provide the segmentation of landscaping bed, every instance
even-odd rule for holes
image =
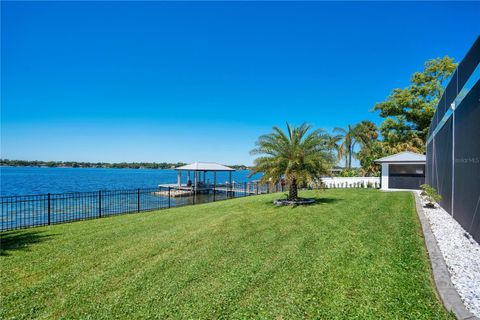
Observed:
[[[449,271],[451,280],[467,309],[480,319],[480,246],[461,226],[451,215],[442,208],[437,205],[433,208],[426,207],[426,202],[422,196],[420,198],[424,207],[424,213],[428,220],[431,228]]]

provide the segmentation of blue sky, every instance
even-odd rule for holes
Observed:
[[[273,125],[282,125],[287,121],[296,124],[306,121],[329,130],[368,119],[380,124],[381,119],[370,110],[376,102],[384,100],[393,88],[406,86],[412,73],[421,69],[427,59],[448,55],[460,60],[480,33],[480,3],[388,2],[349,3],[309,2],[304,3],[244,2],[162,2],[1,2],[1,157],[12,159],[98,161],[113,162],[128,161],[168,162],[212,161],[230,164],[252,164],[250,152],[259,134],[268,133]]]

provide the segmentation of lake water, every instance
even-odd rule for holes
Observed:
[[[26,167],[0,167],[0,195],[24,195],[86,191],[146,188],[153,188],[161,184],[177,183],[177,172],[173,170],[122,169],[82,168],[48,168]],[[245,182],[259,179],[259,175],[248,178],[249,170],[240,170],[232,173],[232,180],[236,182]],[[217,175],[217,183],[225,183],[228,179],[228,173],[220,171]],[[213,183],[213,173],[207,173],[206,179]],[[182,177],[182,183],[186,183],[187,179],[186,171]],[[191,178],[193,182],[193,172]]]

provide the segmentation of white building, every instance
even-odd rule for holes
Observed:
[[[375,162],[381,164],[381,189],[385,190],[392,189],[420,189],[420,185],[425,184],[425,171],[426,155],[409,152],[402,152],[400,153],[375,160]]]

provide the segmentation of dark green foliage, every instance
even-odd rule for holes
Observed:
[[[387,153],[383,146],[382,142],[378,140],[372,140],[369,144],[364,146],[358,153],[357,157],[360,161],[360,164],[362,168],[362,173],[367,176],[379,176],[380,172],[380,165],[374,161],[387,155]]]
[[[357,168],[353,168],[349,169],[345,169],[340,172],[337,176],[340,177],[357,177],[362,176],[362,174],[361,169]]]
[[[443,90],[443,84],[450,76],[454,71],[457,65],[452,58],[445,56],[446,57],[427,60],[423,72],[417,72],[412,75],[409,86],[405,88],[395,88],[385,102],[377,103],[373,109],[380,112],[380,116],[385,119],[380,128],[380,131],[388,153],[391,154],[402,151],[424,152],[425,143],[427,136],[430,123]]]
[[[58,161],[38,161],[16,160],[0,159],[0,166],[21,166],[44,167],[62,167],[85,168],[118,168],[141,169],[170,169],[181,166],[185,165],[186,163],[179,162],[177,163],[168,163],[164,162],[158,163],[141,162],[125,163],[127,162],[119,163],[104,163],[100,162],[96,163],[86,162],[64,161],[66,162]],[[239,170],[245,170],[249,168],[243,165],[229,165],[233,168]]]
[[[157,163],[138,162],[128,163],[125,162],[121,163],[106,163],[100,162],[96,163],[86,162],[64,161],[38,161],[18,160],[0,159],[0,166],[21,166],[44,167],[63,167],[86,168],[123,168],[138,169],[142,168],[147,169],[169,169],[180,166],[185,165],[185,163],[165,163],[167,162]]]
[[[351,169],[351,163],[354,156],[355,136],[354,126],[348,125],[347,129],[339,128],[334,128],[333,133],[334,131],[335,136],[333,136],[334,141],[336,141],[339,143],[336,145],[337,155],[337,160],[345,159],[344,167],[347,169]]]
[[[260,155],[260,157],[256,158],[250,175],[261,173],[263,174],[261,181],[265,183],[277,183],[283,178],[287,182],[289,193],[288,200],[295,200],[298,198],[297,193],[297,187],[306,185],[310,182],[318,181],[324,175],[328,173],[333,164],[333,156],[331,151],[330,136],[321,129],[311,131],[311,126],[305,123],[296,128],[287,123],[287,133],[283,132],[279,127],[273,127],[273,133],[260,136],[256,143],[256,148],[250,152],[254,155]]]
[[[423,184],[419,187],[421,187],[422,191],[421,195],[426,199],[427,203],[426,202],[426,207],[433,208],[435,208],[435,203],[437,203],[442,200],[442,196],[437,193],[436,189],[432,187],[427,184]]]
[[[348,129],[338,128],[334,129],[335,136],[332,137],[332,141],[336,147],[338,161],[345,157],[345,167],[348,171],[352,169],[352,158],[358,159],[364,170],[358,174],[361,175],[371,175],[378,171],[378,165],[368,161],[368,157],[373,144],[377,142],[378,134],[377,128],[375,124],[367,120],[365,120],[353,126],[349,125]],[[360,151],[355,152],[356,145],[360,147]]]
[[[430,123],[443,90],[442,85],[454,71],[457,64],[447,56],[426,61],[424,71],[414,73],[411,78],[411,84],[406,88],[395,88],[386,101],[377,103],[373,109],[380,112],[380,116],[385,118],[378,131],[374,123],[363,121],[353,127],[349,125],[347,130],[337,128],[333,131],[341,134],[331,138],[337,146],[339,159],[345,158],[346,168],[350,170],[352,157],[360,161],[363,175],[374,176],[379,174],[379,166],[373,160],[403,151],[409,151],[423,153]],[[357,143],[361,145],[359,151],[355,153],[355,147]],[[377,139],[380,134],[382,139]]]

